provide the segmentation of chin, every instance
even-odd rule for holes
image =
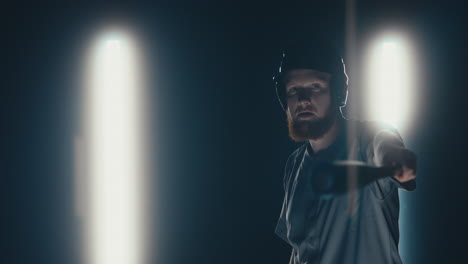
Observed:
[[[286,111],[287,116],[288,124],[289,135],[292,140],[296,142],[303,142],[309,140],[316,140],[322,138],[331,128],[334,122],[336,115],[333,113],[336,111],[331,111],[323,117],[319,117],[314,115],[311,119],[307,118],[308,119],[292,119],[288,111]]]

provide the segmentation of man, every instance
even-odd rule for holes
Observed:
[[[278,72],[274,79],[279,100],[287,116],[290,137],[295,141],[305,143],[290,155],[285,168],[284,183],[285,196],[280,217],[274,232],[292,246],[291,264],[305,264],[323,263],[330,264],[402,263],[398,252],[399,230],[398,224],[399,214],[399,203],[398,188],[414,190],[416,186],[416,154],[404,147],[402,140],[397,131],[390,126],[376,122],[367,122],[347,120],[343,117],[341,109],[346,104],[348,79],[345,70],[345,65],[342,59],[332,46],[322,42],[316,42],[310,45],[296,45],[285,52]],[[331,162],[341,160],[351,160],[363,162],[371,166],[391,167],[393,174],[388,177],[374,177],[367,185],[353,185],[350,179],[346,191],[332,195],[323,195],[314,189],[317,167],[326,162]]]

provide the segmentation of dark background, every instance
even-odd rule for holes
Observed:
[[[79,108],[80,74],[84,51],[98,27],[115,22],[134,28],[144,44],[151,87],[151,116],[154,132],[154,149],[158,154],[154,176],[153,199],[158,208],[154,215],[155,263],[288,263],[291,248],[274,235],[274,228],[281,209],[283,169],[288,155],[297,147],[287,136],[285,116],[276,100],[271,78],[278,66],[282,48],[288,39],[332,36],[344,41],[345,5],[340,1],[306,1],[302,2],[242,1],[204,3],[192,1],[173,3],[156,2],[148,3],[64,4],[60,5],[21,3],[1,8],[1,130],[0,197],[1,204],[0,263],[78,263],[77,238],[73,180],[73,140],[79,130]],[[419,106],[414,112],[413,134],[404,140],[419,156],[418,191],[404,195],[402,210],[406,219],[401,250],[404,263],[467,263],[467,179],[465,155],[466,143],[466,76],[465,7],[462,1],[356,1],[356,53],[353,65],[360,65],[364,51],[360,47],[376,32],[389,26],[401,27],[416,40],[422,93],[418,94]],[[362,72],[356,67],[349,69],[351,81]]]

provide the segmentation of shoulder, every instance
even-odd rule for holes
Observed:
[[[348,120],[348,124],[354,125],[357,128],[359,132],[365,135],[374,135],[382,131],[389,131],[398,134],[398,130],[392,125],[386,122],[378,121],[372,121],[352,120]]]
[[[288,162],[290,162],[294,160],[299,158],[304,152],[306,148],[308,143],[306,142],[305,142],[290,154],[288,158]]]
[[[363,144],[372,142],[376,136],[382,133],[387,133],[393,135],[401,140],[401,137],[397,129],[392,125],[386,122],[378,121],[370,121],[352,120],[348,120],[348,126],[351,126],[351,129],[348,129],[348,131],[355,131],[356,135],[358,136]]]
[[[285,168],[284,181],[285,188],[288,184],[290,177],[295,166],[297,164],[300,162],[308,143],[306,142],[303,144],[290,154],[287,160]]]
[[[347,120],[347,132],[353,139],[351,146],[356,146],[359,151],[360,158],[367,162],[372,162],[374,155],[374,147],[377,142],[391,140],[395,142],[401,142],[403,145],[403,141],[399,133],[395,127],[388,123],[379,121],[350,120]]]
[[[300,162],[301,157],[302,158],[307,147],[308,142],[303,143],[303,144],[290,154],[286,163],[286,168],[294,166],[295,163]]]

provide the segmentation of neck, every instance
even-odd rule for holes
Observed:
[[[340,115],[336,115],[333,122],[332,126],[330,128],[321,138],[317,139],[309,139],[308,141],[314,153],[316,153],[320,151],[329,147],[335,140],[339,134],[340,131],[343,125],[343,119]]]

